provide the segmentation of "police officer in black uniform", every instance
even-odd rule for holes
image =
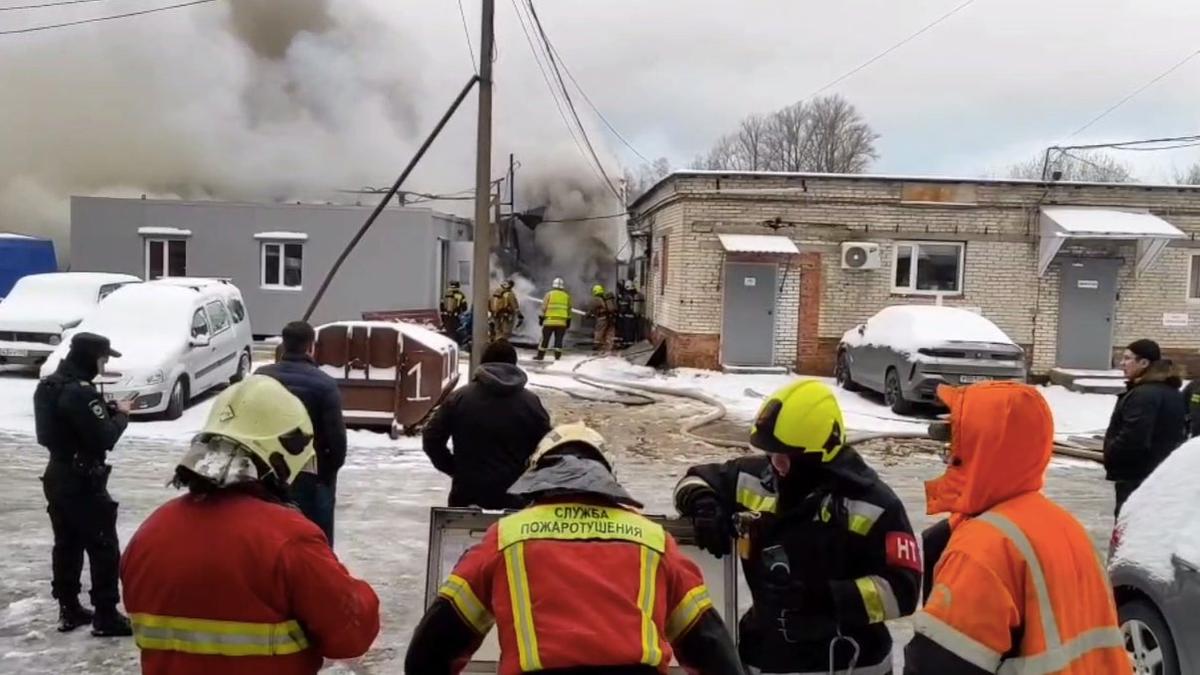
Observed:
[[[676,487],[675,500],[680,513],[692,519],[699,546],[718,556],[731,553],[734,538],[754,604],[739,623],[739,650],[749,673],[756,675],[784,673],[892,674],[892,640],[884,622],[911,614],[916,607],[922,569],[920,552],[900,499],[844,440],[844,422],[834,395],[822,382],[800,379],[770,396],[761,408],[751,433],[751,444],[765,454],[692,467]]]
[[[55,372],[41,381],[34,394],[37,441],[49,449],[50,459],[43,480],[54,537],[52,591],[60,606],[59,631],[66,632],[90,623],[96,636],[131,636],[130,621],[117,610],[120,549],[116,530],[117,504],[107,492],[107,479],[112,467],[105,463],[106,453],[112,449],[127,426],[130,406],[127,402],[107,404],[92,383],[110,357],[119,357],[107,338],[91,333],[79,333],[73,337],[70,350]],[[85,551],[90,562],[94,614],[79,603],[80,579]]]

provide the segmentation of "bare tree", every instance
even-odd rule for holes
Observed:
[[[1137,179],[1131,166],[1100,150],[1093,149],[1089,150],[1052,151],[1045,178],[1043,177],[1044,155],[1011,165],[1007,172],[1009,178],[1048,180],[1058,171],[1062,172],[1059,180],[1087,182],[1107,182],[1116,183],[1135,182]]]
[[[637,169],[625,168],[624,173],[627,203],[631,203],[663,178],[672,173],[672,168],[668,159],[664,157],[660,157],[652,162],[640,165]]]
[[[1174,177],[1176,183],[1183,185],[1200,185],[1200,161],[1197,161],[1185,170],[1181,172],[1176,170]]]
[[[812,171],[842,173],[862,173],[878,155],[874,143],[879,137],[868,125],[854,106],[837,95],[815,99],[812,103],[798,102],[768,115],[752,115],[742,120],[736,133],[721,137],[706,154],[696,157],[693,168],[747,171],[759,170],[782,171]]]

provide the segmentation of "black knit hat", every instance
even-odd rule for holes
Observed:
[[[1155,341],[1148,339],[1140,339],[1131,343],[1127,346],[1127,350],[1139,358],[1154,362],[1161,360],[1162,356],[1160,347]]]
[[[504,363],[515,365],[518,363],[518,356],[514,347],[507,340],[499,340],[489,344],[486,348],[481,357],[481,363]]]

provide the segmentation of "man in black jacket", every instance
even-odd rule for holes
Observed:
[[[1162,359],[1159,344],[1147,339],[1132,342],[1123,353],[1121,367],[1127,379],[1127,391],[1118,398],[1104,439],[1104,462],[1107,479],[1114,482],[1117,515],[1128,497],[1184,439],[1187,411],[1180,389],[1182,379],[1174,372],[1172,361]]]
[[[517,365],[517,352],[507,341],[497,341],[487,347],[471,383],[451,393],[433,414],[423,433],[423,448],[436,469],[452,478],[449,507],[478,506],[487,509],[515,509],[524,507],[524,501],[507,493],[508,489],[524,471],[538,443],[551,429],[549,416],[538,397],[526,389],[527,377]],[[452,438],[453,452],[446,446]]]
[[[311,356],[315,341],[315,332],[312,326],[301,320],[286,325],[281,333],[283,352],[278,363],[262,367],[256,373],[269,376],[278,381],[304,404],[314,427],[314,445],[317,455],[317,473],[302,472],[291,485],[291,497],[304,515],[321,528],[332,547],[334,539],[337,473],[345,462],[347,446],[341,399],[336,380],[320,370]]]
[[[54,537],[52,556],[52,591],[60,606],[59,632],[67,632],[91,622],[96,636],[131,636],[130,621],[117,610],[120,549],[115,526],[118,506],[106,489],[111,467],[104,461],[128,424],[129,402],[108,405],[92,383],[110,357],[120,357],[105,336],[81,332],[72,338],[71,348],[54,373],[39,382],[34,394],[34,410],[38,443],[48,448],[51,457],[42,480]],[[90,562],[94,614],[79,603],[80,579],[85,551]]]
[[[1187,434],[1189,438],[1200,437],[1200,379],[1193,379],[1184,387],[1183,394],[1184,404],[1187,411],[1188,427]]]

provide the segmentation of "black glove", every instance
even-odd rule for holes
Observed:
[[[540,326],[544,324],[545,316],[543,315],[539,315],[538,318],[538,322],[539,326]]]
[[[714,494],[706,493],[695,498],[692,504],[691,517],[697,545],[718,558],[730,553],[732,549],[732,527],[730,517],[722,507],[719,500]]]

